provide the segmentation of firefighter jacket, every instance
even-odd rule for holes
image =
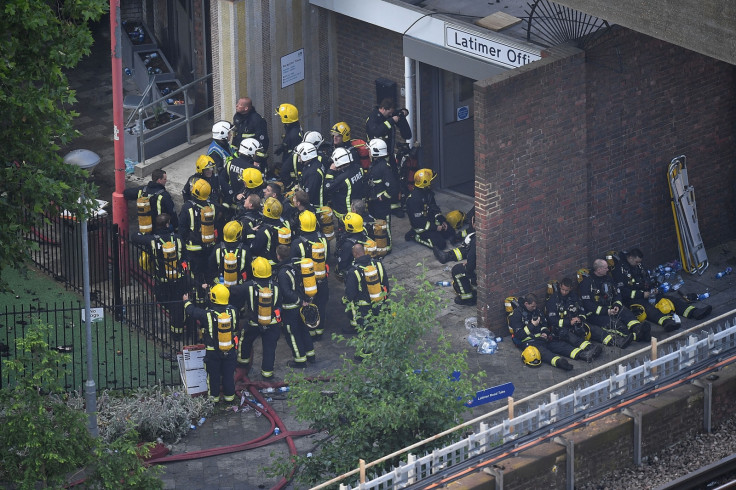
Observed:
[[[407,199],[406,204],[407,213],[412,227],[416,233],[421,233],[433,229],[445,221],[440,209],[435,200],[434,192],[427,188],[421,188],[415,187]]]
[[[641,303],[637,300],[644,300],[644,293],[651,290],[655,286],[648,273],[641,264],[634,266],[630,265],[623,253],[619,256],[624,257],[616,263],[611,273],[620,291],[622,298],[627,305],[632,303]]]
[[[546,341],[542,335],[551,335],[545,315],[537,308],[532,311],[527,310],[523,304],[514,310],[509,319],[509,326],[512,331],[513,339],[514,343],[518,345],[535,341]],[[535,326],[532,322],[535,318],[539,318],[539,323]]]
[[[241,140],[249,138],[253,138],[259,141],[263,147],[264,151],[268,151],[269,145],[269,139],[267,129],[267,122],[252,106],[247,113],[242,113],[236,112],[233,117],[234,132],[233,137],[232,144],[235,148],[239,147]]]
[[[250,168],[255,168],[261,171],[250,156],[241,156],[236,153],[226,161],[224,170],[219,175],[219,181],[220,191],[222,195],[222,202],[230,206],[236,204],[236,198],[238,194],[247,194],[246,186],[242,179],[243,170]]]
[[[381,114],[377,105],[366,120],[366,132],[368,140],[378,138],[385,140],[389,151],[389,155],[393,155],[395,147],[395,130],[399,129],[402,138],[406,140],[412,137],[411,129],[406,119],[402,113],[396,123],[391,116],[385,117]]]
[[[176,281],[183,277],[183,270],[181,265],[183,246],[180,237],[175,233],[167,229],[156,229],[153,234],[136,234],[131,237],[131,241],[143,245],[148,249],[152,259],[152,268],[151,272],[157,283],[163,283]],[[163,248],[168,242],[175,247],[173,251],[168,250],[165,254]]]
[[[573,290],[564,296],[557,290],[555,293],[550,296],[546,303],[546,307],[548,322],[552,329],[572,329],[571,319],[577,317],[583,323],[586,318],[586,314],[579,296]]]
[[[465,238],[461,249],[464,249],[463,254],[467,259],[465,269],[466,275],[468,275],[471,279],[476,277],[476,235],[474,232]]]
[[[345,302],[353,304],[357,306],[366,306],[371,304],[371,300],[368,292],[364,270],[368,265],[374,265],[378,271],[378,275],[381,288],[384,292],[384,300],[386,299],[389,289],[388,277],[385,273],[382,263],[374,259],[367,255],[364,255],[357,258],[351,268],[345,275]]]
[[[338,274],[346,273],[353,263],[352,247],[357,243],[366,244],[368,237],[365,231],[355,233],[345,233],[338,239],[336,247],[337,262],[336,267]]]
[[[210,144],[207,151],[207,155],[211,157],[215,162],[218,175],[222,171],[228,158],[232,157],[235,152],[236,148],[234,148],[229,144],[227,140],[213,140]]]
[[[366,184],[363,178],[363,173],[359,164],[355,162],[352,162],[342,168],[328,172],[325,184],[325,192],[332,206],[334,212],[341,217],[350,211],[352,200],[365,198],[367,193]]]
[[[279,244],[279,228],[289,228],[289,223],[282,218],[275,219],[264,216],[258,229],[255,233],[255,237],[251,243],[251,253],[252,257],[263,257],[269,260],[272,265],[276,264],[276,249]]]
[[[319,207],[324,206],[324,194],[325,172],[320,156],[319,156],[304,163],[300,181],[301,188],[308,194],[310,204]]]
[[[258,326],[259,302],[259,291],[265,288],[270,288],[273,294],[272,301],[272,316],[270,324],[275,325],[280,322],[279,310],[282,306],[282,297],[281,290],[275,279],[269,278],[253,278],[241,285],[230,288],[231,294],[231,301],[234,306],[246,307],[248,312],[248,325],[253,326]],[[236,299],[232,301],[233,293],[235,293]]]
[[[280,289],[282,300],[282,305],[285,310],[293,310],[301,307],[301,303],[304,298],[304,293],[300,276],[297,272],[297,267],[291,259],[288,259],[275,265],[274,272],[275,276]]]
[[[250,265],[252,261],[248,247],[241,242],[231,242],[221,241],[212,251],[209,258],[207,271],[209,275],[210,283],[221,282],[229,287],[235,284],[242,284],[250,275]],[[226,264],[225,255],[232,252],[235,256],[236,279],[233,284],[230,284],[230,277],[225,275]]]
[[[368,180],[370,188],[369,199],[371,201],[380,200],[388,205],[398,199],[398,181],[386,158],[374,159],[368,172]]]
[[[188,178],[182,190],[182,195],[185,202],[194,198],[191,194],[191,186],[199,179],[204,179],[211,185],[211,191],[208,199],[214,203],[221,203],[220,180],[218,175],[214,172],[208,177],[201,173],[195,173]]]
[[[123,195],[126,200],[136,200],[141,197],[149,196],[152,214],[152,222],[155,222],[155,218],[159,215],[165,213],[170,216],[170,223],[175,230],[178,229],[179,221],[173,200],[171,196],[164,186],[156,182],[152,181],[144,186],[129,189],[125,189]]]
[[[237,309],[230,305],[211,304],[205,309],[195,306],[191,300],[187,300],[184,305],[186,315],[198,321],[202,330],[206,350],[219,352],[218,323],[218,316],[222,313],[228,313],[231,317],[231,340],[233,340],[237,334],[238,329],[237,325],[238,317]],[[238,350],[234,348],[229,351],[234,353]]]
[[[325,260],[329,255],[329,241],[324,236],[321,231],[313,231],[311,232],[300,232],[300,235],[296,238],[292,240],[291,247],[291,257],[298,259],[305,258],[312,258],[312,245],[318,242],[323,244],[325,252]]]
[[[609,308],[616,306],[623,307],[619,291],[612,278],[608,275],[600,277],[592,273],[589,276],[583,279],[579,286],[580,296],[584,310],[589,314],[607,316]]]
[[[186,250],[191,251],[198,251],[213,245],[203,245],[201,227],[201,211],[203,207],[210,205],[215,212],[215,226],[216,228],[217,213],[216,206],[209,201],[204,201],[193,199],[184,203],[179,217],[180,227],[180,236]]]
[[[279,176],[286,189],[290,189],[297,180],[297,176],[293,164],[293,151],[296,146],[301,143],[303,138],[302,129],[298,121],[292,123],[284,124],[284,133],[281,144],[277,151],[277,155],[281,153],[282,159],[281,170]]]
[[[242,234],[244,242],[250,245],[255,237],[256,232],[255,228],[259,226],[263,220],[263,216],[259,210],[251,209],[246,209],[241,207],[241,212],[233,218],[243,226],[243,230]]]

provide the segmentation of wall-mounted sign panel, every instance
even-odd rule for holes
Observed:
[[[521,49],[517,46],[502,43],[497,40],[493,40],[451,25],[445,23],[445,47],[468,54],[475,57],[484,59],[496,64],[507,66],[512,68],[519,67],[537,60],[541,59],[540,52],[529,51]]]
[[[305,76],[304,55],[304,49],[299,50],[281,57],[281,88],[284,88],[304,80]]]

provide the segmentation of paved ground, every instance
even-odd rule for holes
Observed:
[[[485,388],[511,382],[515,385],[514,399],[520,399],[618,358],[623,353],[617,348],[606,348],[600,359],[591,364],[574,361],[575,369],[569,373],[547,366],[536,369],[525,368],[521,362],[519,352],[507,339],[499,345],[499,351],[492,355],[480,355],[467,343],[465,324],[466,318],[476,316],[476,308],[455,306],[451,288],[440,288],[444,304],[437,318],[439,327],[451,336],[453,349],[467,352],[471,370],[487,372]],[[97,41],[91,56],[70,74],[70,85],[77,90],[79,116],[76,127],[84,134],[68,150],[79,148],[91,149],[103,158],[95,173],[94,178],[100,189],[100,198],[108,200],[114,186],[113,167],[111,88],[109,49],[109,30],[104,22],[95,28]],[[283,439],[261,448],[217,456],[167,464],[164,479],[166,488],[271,488],[279,479],[266,477],[260,470],[278,455],[286,455],[288,450]],[[256,417],[253,411],[220,410],[173,448],[174,454],[245,443],[271,432],[271,426],[265,417]],[[429,281],[449,280],[449,267],[438,263],[430,250],[419,245],[404,242],[403,235],[408,229],[408,219],[393,220],[394,252],[384,260],[385,269],[411,290],[420,266],[426,266]],[[736,290],[733,286],[733,275],[717,280],[713,278],[714,273],[728,265],[736,265],[736,242],[713,246],[709,251],[711,267],[704,276],[684,276],[686,292],[703,292],[709,288],[712,297],[706,302],[714,307],[712,318],[733,308]],[[307,369],[311,375],[338,365],[345,349],[331,341],[328,334],[317,346],[318,363]],[[194,169],[195,153],[166,168],[169,179],[169,192],[180,200],[179,189]],[[338,299],[342,294],[342,286],[336,278],[331,278],[332,300],[328,332],[345,332],[349,325]],[[307,428],[294,420],[289,410],[288,394],[274,395],[271,407],[281,418],[286,428],[293,431]],[[437,200],[445,211],[453,209],[468,210],[473,204],[468,198],[456,194],[440,193]],[[276,377],[283,379],[290,353],[283,339],[277,350]],[[295,438],[296,449],[301,453],[312,452],[314,437]],[[475,408],[467,417],[474,417],[503,406],[502,401]],[[128,186],[139,185],[145,181],[129,177]],[[652,330],[660,340],[667,336],[657,327]],[[684,320],[685,328],[696,326],[695,322]],[[625,349],[627,354],[643,345],[639,344]],[[125,84],[126,90],[135,88],[129,79]],[[256,350],[255,361],[260,363],[260,353]],[[638,246],[646,251],[646,244],[631,244]],[[500,304],[489,308],[503,308]]]

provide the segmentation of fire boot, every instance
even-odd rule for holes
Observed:
[[[662,326],[666,332],[671,332],[678,329],[680,325],[673,319],[672,318],[668,318],[663,321]]]
[[[563,358],[559,358],[555,363],[555,367],[557,367],[566,371],[569,371],[573,369],[573,365],[566,360],[568,359]]]
[[[433,251],[434,255],[438,261],[442,264],[443,264],[447,263],[450,259],[452,255],[450,252],[446,252],[442,250],[436,246],[433,246]]]
[[[711,305],[707,305],[704,307],[700,308],[696,308],[691,312],[690,317],[696,320],[700,320],[704,318],[710,314],[712,310],[712,306]]]

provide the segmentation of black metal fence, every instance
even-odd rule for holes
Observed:
[[[174,384],[180,383],[176,354],[182,345],[194,343],[197,339],[191,336],[175,340],[169,328],[168,308],[182,308],[182,301],[164,305],[157,303],[154,295],[155,279],[138,261],[145,248],[134,242],[113,223],[109,216],[90,218],[88,226],[91,308],[100,308],[104,313],[101,321],[93,323],[93,346],[96,365],[96,383],[99,389],[126,389],[147,386],[155,383]],[[7,326],[4,341],[0,333],[0,341],[10,348],[1,355],[15,356],[15,338],[23,336],[32,323],[39,320],[55,326],[48,344],[72,355],[73,369],[69,369],[65,382],[68,389],[82,388],[86,376],[85,325],[82,319],[83,304],[54,304],[19,305],[0,313],[0,322]],[[38,245],[28,252],[36,266],[69,289],[83,293],[83,264],[81,223],[74,219],[59,217],[32,229],[29,238]],[[0,366],[0,387],[12,383],[7,373],[3,373]]]

